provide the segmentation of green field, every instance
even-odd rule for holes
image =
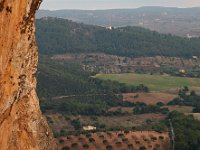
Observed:
[[[134,74],[128,73],[130,74],[97,74],[96,77],[97,78],[105,80],[110,80],[117,81],[121,83],[125,83],[129,85],[136,85],[143,84],[149,88],[151,92],[152,91],[161,91],[179,88],[186,86],[191,87],[200,87],[200,78],[191,78],[181,77],[177,77],[166,75],[159,75],[141,74]]]

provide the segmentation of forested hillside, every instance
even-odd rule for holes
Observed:
[[[96,74],[89,72],[88,72],[82,69],[82,68],[79,64],[52,60],[47,57],[43,56],[40,56],[39,66],[37,76],[38,84],[37,88],[37,92],[40,98],[54,97],[58,96],[69,95],[83,95],[87,96],[87,94],[109,94],[118,93],[116,94],[131,92],[136,92],[140,91],[144,92],[148,92],[148,88],[142,85],[138,86],[128,86],[125,84],[120,83],[107,80],[107,81],[100,80],[92,77],[90,77]]]
[[[39,47],[40,54],[52,54],[73,53],[96,52],[102,52],[110,54],[125,56],[135,57],[140,56],[153,56],[160,55],[169,56],[190,57],[194,55],[200,56],[200,44],[199,39],[190,39],[182,38],[170,35],[166,35],[162,34],[138,27],[128,27],[118,28],[110,30],[102,27],[82,24],[76,23],[68,20],[52,18],[44,18],[36,21],[36,25],[37,29],[36,31],[37,39]]]
[[[97,79],[92,77],[93,73],[83,70],[79,64],[52,60],[44,56],[40,56],[39,66],[37,76],[38,83],[37,88],[37,92],[40,99],[41,108],[44,112],[50,110],[56,112],[64,112],[68,114],[85,114],[89,115],[90,114],[94,115],[105,114],[107,109],[112,106],[117,106],[122,105],[124,106],[133,105],[128,102],[123,102],[122,99],[121,93],[138,92],[148,92],[148,88],[143,85],[135,86],[129,86],[125,84],[117,82],[106,80],[107,81]]]

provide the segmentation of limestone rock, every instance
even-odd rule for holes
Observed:
[[[40,0],[0,0],[0,150],[53,150],[57,148],[52,134],[45,119],[42,116],[39,106],[38,98],[36,92],[36,80],[35,76],[37,68],[38,56],[37,47],[34,34],[35,30],[34,23],[35,17],[35,13],[41,2]]]

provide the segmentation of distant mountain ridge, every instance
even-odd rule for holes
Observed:
[[[157,31],[161,33],[169,33],[175,35],[186,37],[195,37],[200,36],[200,7],[192,8],[185,8],[163,7],[140,7],[142,8],[130,9],[122,9],[100,10],[57,10],[53,11],[45,10],[39,10],[37,14],[37,18],[47,17],[57,17],[71,20],[76,22],[80,22],[93,25],[106,26],[122,27],[127,26],[138,26]]]

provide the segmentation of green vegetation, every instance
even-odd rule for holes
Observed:
[[[72,120],[71,123],[73,125],[76,130],[80,130],[82,127],[81,123],[77,118],[76,120]]]
[[[71,147],[74,148],[78,147],[78,143],[73,143],[72,142]]]
[[[183,73],[179,71],[179,70],[175,68],[170,68],[172,67],[168,68],[165,67],[165,68],[160,69],[162,70],[162,75],[164,73],[169,74],[173,76],[185,77],[198,78],[200,77],[200,71],[198,67],[194,68],[196,67],[192,67],[185,72]]]
[[[69,18],[74,20],[78,22],[82,22],[88,24],[93,24],[103,26],[107,26],[111,24],[116,27],[126,26],[130,25],[131,26],[138,26],[138,22],[144,22],[143,27],[153,29],[158,31],[162,33],[171,33],[175,35],[186,36],[186,34],[200,36],[199,32],[198,27],[200,23],[200,11],[199,7],[189,8],[162,7],[154,7],[144,7],[133,9],[120,9],[98,10],[58,10],[54,11],[44,10],[38,10],[37,17],[39,18],[48,16],[62,18]],[[142,21],[141,16],[143,16],[144,21]],[[163,21],[155,21],[159,18],[159,19]],[[164,11],[167,15],[163,15]],[[173,18],[173,23],[171,22]],[[111,18],[112,15],[112,20]]]
[[[77,95],[80,97],[79,95],[98,94],[109,94],[113,93],[117,94],[131,92],[148,92],[148,88],[142,85],[136,86],[131,86],[133,85],[127,86],[126,84],[120,83],[116,81],[105,81],[90,77],[94,75],[95,74],[84,70],[83,69],[79,64],[67,62],[58,61],[54,61],[46,57],[42,56],[40,57],[39,66],[37,77],[38,82],[37,91],[37,92],[40,98],[47,97],[53,97],[67,95]]]
[[[95,74],[86,71],[82,69],[80,65],[74,63],[70,63],[50,60],[46,57],[40,57],[39,69],[37,77],[38,79],[38,84],[37,88],[40,99],[41,108],[43,112],[48,111],[58,112],[75,115],[79,114],[86,115],[123,115],[123,112],[118,111],[114,112],[108,112],[107,110],[111,107],[122,106],[126,107],[131,106],[135,106],[135,104],[128,102],[123,102],[122,99],[121,93],[132,92],[148,92],[148,88],[143,85],[135,86],[129,86],[123,83],[119,83],[115,81],[106,81],[98,79],[91,77]],[[63,98],[58,96],[67,96]]]
[[[171,119],[175,132],[175,150],[199,150],[200,148],[200,121],[196,120],[191,116],[186,116],[180,113],[176,112],[173,112],[169,114],[169,118]]]
[[[144,146],[142,146],[138,149],[141,150],[146,150],[146,147]]]
[[[75,117],[82,115],[90,116],[93,120],[92,124],[99,130],[108,131],[126,129],[124,134],[118,134],[118,138],[121,138],[122,142],[116,142],[117,146],[127,142],[129,149],[134,147],[128,143],[128,139],[124,136],[129,133],[130,127],[117,126],[113,128],[97,120],[101,117],[111,117],[116,116],[117,119],[128,116],[129,112],[123,112],[121,107],[130,107],[133,111],[135,115],[141,114],[158,113],[168,114],[168,109],[163,107],[164,103],[159,102],[157,105],[147,105],[143,103],[134,103],[123,101],[121,93],[139,92],[159,91],[180,88],[185,86],[192,87],[200,87],[200,79],[196,78],[177,77],[166,75],[134,74],[100,74],[95,77],[95,73],[84,70],[81,65],[73,62],[56,61],[49,59],[49,56],[40,56],[39,67],[37,76],[38,80],[37,92],[40,98],[41,108],[43,112],[52,113],[59,113],[63,115],[74,115],[70,118],[65,118],[65,121],[71,125],[75,131],[74,135],[83,132],[88,139],[91,144],[96,140],[87,132],[81,131],[85,121]],[[133,57],[142,56],[151,56],[162,55],[167,56],[190,57],[194,55],[200,56],[200,44],[199,39],[192,39],[190,40],[170,35],[165,35],[137,27],[127,27],[108,30],[102,27],[93,26],[75,23],[67,20],[51,18],[46,19],[37,20],[37,38],[41,55],[45,54],[49,55],[67,53],[76,53],[99,52],[110,54]],[[175,132],[175,142],[176,150],[200,150],[200,122],[191,117],[175,112],[169,113],[169,119],[171,119]],[[200,97],[194,91],[190,92],[188,88],[186,87],[179,91],[179,96],[168,104],[171,105],[179,105],[194,106],[193,112],[200,112]],[[147,128],[146,124],[152,129],[156,131],[161,132],[166,130],[166,120],[154,123],[148,118],[142,128]],[[101,137],[106,149],[112,149],[112,146],[106,138],[102,135]],[[70,133],[67,129],[61,127],[57,133],[63,137]],[[193,70],[185,75],[195,77],[199,76],[199,70]],[[170,74],[178,76],[185,76],[176,71],[168,69]],[[142,150],[149,149],[142,145],[141,140],[136,142]],[[76,148],[80,146],[80,143],[71,143],[71,148]],[[163,140],[163,137],[152,137],[151,140],[154,141]],[[84,148],[89,148],[89,145],[82,143],[81,146]],[[116,111],[109,111],[110,108],[119,107]],[[56,120],[47,119],[53,124],[57,121]],[[58,141],[64,146],[64,140]],[[62,147],[63,150],[69,149],[69,147]],[[156,145],[157,150],[161,145]],[[112,135],[108,133],[110,138]],[[81,141],[84,139],[78,139]]]
[[[70,150],[70,148],[65,146],[65,147],[62,148],[62,150]]]
[[[37,88],[37,92],[40,98],[41,97],[51,97],[56,96],[67,95],[91,93],[95,92],[93,89],[97,90],[94,84],[93,83],[88,81],[89,79],[88,77],[92,75],[91,73],[84,71],[80,65],[79,64],[71,63],[66,63],[53,61],[46,57],[41,56],[39,61],[39,65],[37,77],[38,83]]]
[[[166,120],[163,120],[161,121],[157,124],[153,125],[152,128],[153,130],[161,133],[162,132],[167,130]],[[152,140],[156,140],[155,137],[152,137]]]
[[[194,87],[200,87],[200,80],[199,78],[195,78],[177,77],[165,75],[159,75],[141,74],[133,74],[129,73],[131,74],[100,74],[96,75],[96,78],[106,80],[117,81],[121,83],[125,83],[128,85],[132,85],[137,86],[141,84],[142,84],[146,85],[149,89],[151,91],[159,91],[171,89],[185,87],[183,86]]]
[[[168,105],[173,105],[188,106],[192,106],[194,107],[193,112],[196,113],[200,113],[200,96],[195,93],[195,91],[191,91],[189,94],[189,90],[188,87],[184,87],[186,88],[180,90],[179,93],[179,97],[175,98],[175,99],[168,103]]]
[[[36,35],[38,43],[39,49],[40,54],[51,54],[74,53],[99,52],[110,54],[125,56],[133,57],[142,56],[158,56],[156,55],[165,56],[191,57],[192,55],[200,56],[200,44],[199,39],[188,39],[174,36],[170,35],[159,34],[159,33],[142,28],[138,27],[126,27],[109,30],[105,28],[97,26],[87,25],[82,24],[73,22],[68,20],[55,18],[44,18],[36,21]]]
[[[83,148],[88,149],[89,147],[89,145],[87,144],[83,144]]]
[[[114,111],[115,112],[108,111],[109,108],[114,107],[120,106],[123,107],[129,107],[137,105],[141,105],[143,103],[139,103],[133,104],[135,103],[126,102],[122,101],[122,97],[121,96],[113,95],[104,95],[100,96],[95,96],[85,97],[83,96],[79,97],[65,98],[57,100],[53,100],[49,99],[41,100],[41,108],[43,112],[48,111],[58,112],[67,114],[78,115],[78,114],[85,115],[124,115],[125,113],[118,110]]]
[[[134,114],[138,114],[153,113],[160,113],[167,114],[169,112],[168,108],[160,108],[162,107],[155,105],[157,106],[151,105],[145,105],[143,106],[136,106],[133,110]]]

